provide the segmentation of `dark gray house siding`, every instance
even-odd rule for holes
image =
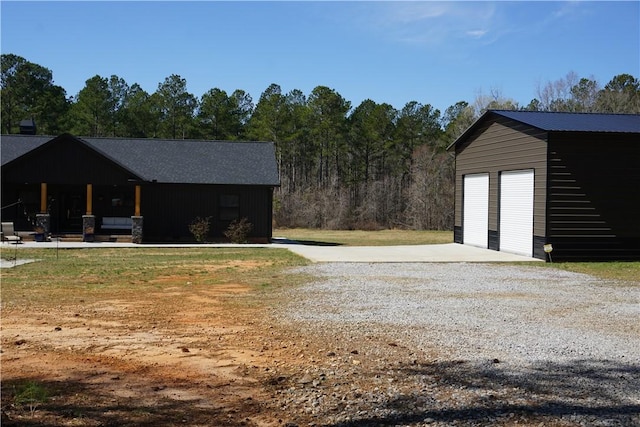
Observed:
[[[534,170],[533,221],[533,257],[547,259],[543,246],[547,243],[553,244],[553,260],[609,260],[640,259],[640,119],[639,115],[588,114],[500,111],[488,111],[448,148],[456,154],[456,182],[454,240],[461,244],[464,240],[464,214],[463,210],[464,202],[464,176],[470,174],[489,173],[489,206],[487,232],[490,249],[500,250],[500,174],[507,171]]]
[[[6,148],[10,153],[12,148],[10,145],[12,137],[3,136],[2,143],[3,170],[2,177],[6,182],[21,183],[27,182],[34,183],[47,182],[53,184],[69,185],[88,182],[98,185],[107,185],[126,184],[132,179],[141,179],[137,175],[110,160],[87,145],[79,143],[73,139],[64,137],[50,138],[35,148],[20,155],[5,165],[4,158],[8,153],[3,153]],[[26,143],[23,137],[17,139],[16,144]]]
[[[145,241],[162,242],[179,241],[190,237],[188,227],[197,217],[210,219],[211,231],[210,236],[215,239],[224,238],[223,233],[232,221],[221,213],[221,197],[237,196],[238,204],[237,219],[246,218],[253,225],[250,237],[268,239],[272,238],[272,205],[273,191],[272,187],[213,185],[202,184],[194,185],[168,184],[149,184],[143,187],[142,212],[145,213],[162,211],[162,215],[145,215]]]
[[[236,142],[214,141],[99,138],[79,138],[65,133],[57,137],[17,135],[4,135],[0,138],[2,161],[2,204],[13,206],[2,210],[2,221],[14,221],[17,230],[31,231],[36,214],[49,214],[52,233],[76,234],[83,232],[83,218],[91,208],[90,215],[95,217],[96,234],[127,234],[127,229],[113,229],[105,225],[105,218],[139,216],[143,217],[143,241],[181,241],[193,239],[188,227],[197,217],[210,218],[210,238],[221,238],[233,219],[247,218],[253,228],[249,236],[258,242],[272,238],[273,190],[279,183],[274,144],[265,142]]]

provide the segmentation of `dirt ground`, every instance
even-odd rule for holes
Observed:
[[[88,303],[68,304],[60,303],[27,311],[3,306],[2,319],[2,425],[47,425],[104,426],[111,425],[270,426],[285,423],[286,414],[279,410],[270,396],[269,383],[274,363],[287,365],[298,356],[291,354],[281,340],[281,333],[263,321],[264,308],[252,303],[248,287],[239,285],[165,287],[160,292]],[[31,403],[15,398],[30,380],[47,391],[48,399]],[[180,277],[165,277],[167,281],[185,281]]]
[[[283,295],[238,284],[212,286],[192,284],[189,277],[167,276],[160,278],[164,285],[154,293],[113,292],[108,299],[89,301],[74,299],[35,304],[27,309],[2,304],[2,348],[0,356],[2,380],[2,426],[297,426],[316,425],[317,417],[286,397],[285,389],[314,387],[317,383],[307,377],[320,364],[330,364],[344,352],[344,364],[358,368],[356,345],[342,347],[319,337],[305,335],[284,325],[272,324],[268,312],[270,305],[283,303]],[[26,387],[32,383],[47,396],[41,399],[37,392],[24,398]],[[337,386],[349,387],[357,378],[335,378]],[[392,351],[404,351],[384,343]],[[344,399],[359,397],[345,394]]]

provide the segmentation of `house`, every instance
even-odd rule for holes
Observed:
[[[447,149],[456,154],[454,242],[552,260],[640,260],[640,115],[594,114],[490,110],[485,113]]]
[[[272,236],[272,208],[273,190],[279,183],[274,144],[263,142],[236,142],[214,141],[105,138],[83,138],[65,134],[56,137],[33,135],[3,135],[0,140],[2,168],[2,206],[20,202],[2,210],[2,221],[14,221],[17,230],[30,230],[34,224],[56,234],[81,234],[87,238],[96,235],[129,234],[134,242],[167,242],[193,239],[188,227],[197,217],[210,219],[210,238],[221,238],[232,220],[246,218],[252,225],[251,240],[268,241]]]

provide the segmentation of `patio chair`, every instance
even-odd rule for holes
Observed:
[[[13,222],[1,222],[2,232],[2,242],[8,242],[17,244],[21,241],[21,237],[17,235],[15,231]]]

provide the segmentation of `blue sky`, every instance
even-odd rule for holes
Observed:
[[[489,1],[413,2],[222,2],[210,1],[188,2],[28,2],[1,1],[1,53],[13,53],[52,70],[55,83],[65,88],[69,97],[77,94],[86,80],[97,74],[104,77],[116,74],[129,84],[138,83],[150,94],[172,73],[186,78],[188,91],[198,97],[215,87],[230,93],[241,88],[252,96],[255,104],[270,83],[279,84],[285,93],[297,88],[307,95],[318,85],[332,87],[355,107],[367,98],[401,108],[410,100],[432,105],[442,111],[462,99],[472,103],[479,93],[488,94],[493,90],[526,106],[536,95],[536,86],[565,77],[570,71],[605,84],[617,74],[628,73],[640,78],[640,2],[549,1],[521,2]]]

